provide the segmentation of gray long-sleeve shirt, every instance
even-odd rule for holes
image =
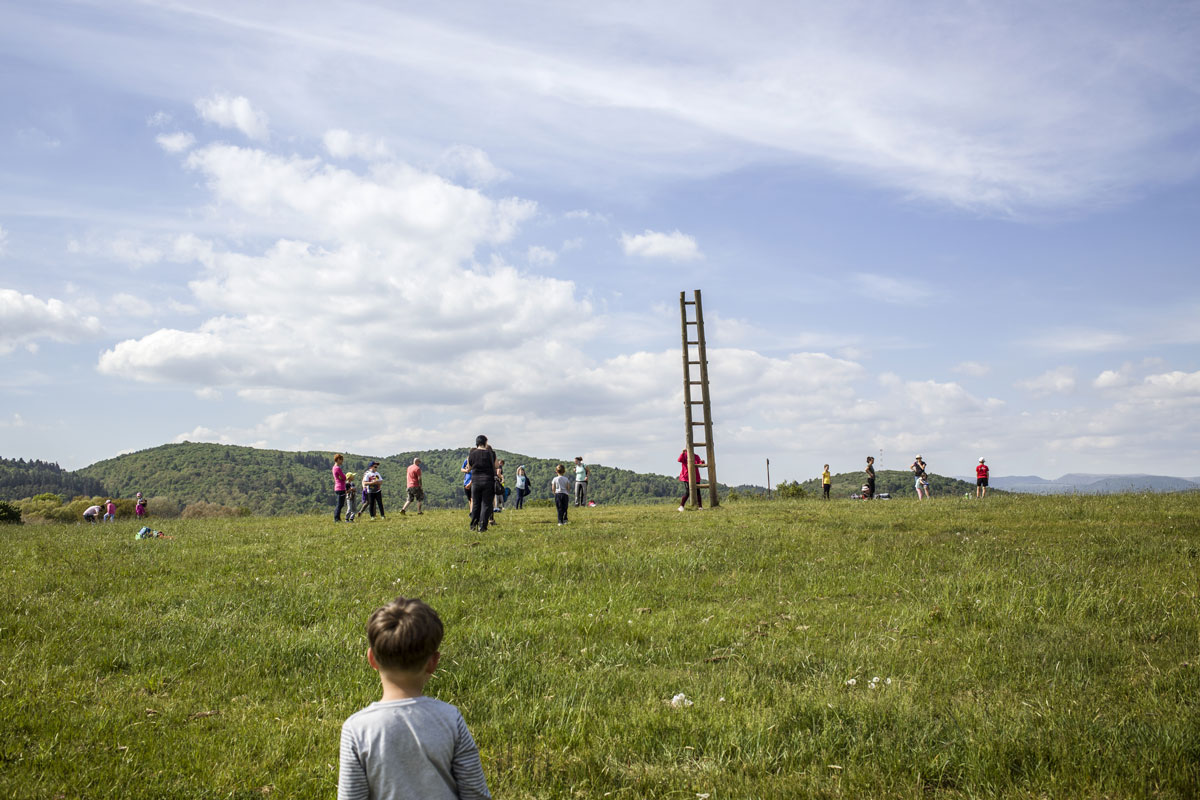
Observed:
[[[459,711],[454,706],[432,698],[422,697],[374,703],[350,716],[343,725],[341,734],[338,800],[401,800],[405,798],[420,798],[424,800],[490,798],[477,747]]]

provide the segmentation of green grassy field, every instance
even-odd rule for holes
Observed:
[[[486,536],[467,532],[465,513],[445,511],[346,526],[316,517],[170,521],[171,540],[134,541],[135,524],[11,526],[0,530],[0,792],[11,798],[327,798],[336,792],[338,730],[344,717],[378,697],[378,681],[364,660],[367,613],[398,594],[425,598],[448,626],[441,666],[427,692],[459,706],[476,737],[493,795],[506,798],[1200,797],[1200,495],[1191,495],[875,502],[754,502],[683,514],[661,507],[573,508],[570,526],[556,527],[552,508],[505,512]],[[673,708],[668,701],[680,692],[695,704]]]

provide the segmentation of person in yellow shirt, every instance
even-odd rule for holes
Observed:
[[[828,500],[830,499],[831,480],[831,475],[829,465],[825,464],[823,469],[822,478],[823,499]]]

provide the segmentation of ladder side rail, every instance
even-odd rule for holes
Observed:
[[[703,316],[700,289],[694,290],[698,354],[703,415],[706,449],[707,453],[706,465],[708,472],[709,505],[714,508],[719,505],[715,464],[715,456],[711,414],[711,407]],[[689,432],[693,426],[688,425]]]

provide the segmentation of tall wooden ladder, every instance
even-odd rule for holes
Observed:
[[[685,291],[680,293],[680,301],[684,387],[683,393],[686,430],[686,451],[692,479],[689,483],[691,507],[698,507],[701,499],[700,490],[708,489],[708,506],[713,509],[719,505],[715,464],[715,458],[701,293],[698,289],[693,291],[693,300],[687,300]],[[704,466],[696,466],[694,455],[700,450]],[[696,428],[702,428],[702,439],[696,440]],[[693,387],[699,387],[699,399],[695,397]],[[693,412],[697,408],[701,411],[698,415]],[[688,310],[690,306],[693,310],[691,315]],[[707,475],[701,476],[702,469]]]

